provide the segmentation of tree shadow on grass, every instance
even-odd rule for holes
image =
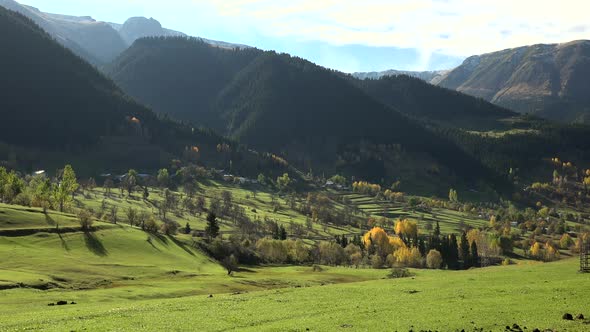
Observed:
[[[195,256],[195,253],[187,247],[187,245],[181,241],[172,236],[168,235],[169,240],[170,239],[178,246],[190,255]]]
[[[57,232],[59,233],[57,233],[60,239],[62,247],[67,251],[70,251],[70,249],[67,243],[63,237],[61,233]]]
[[[84,240],[87,248],[96,255],[99,256],[105,256],[109,255],[107,250],[102,243],[94,233],[88,232],[84,232]]]
[[[55,226],[56,224],[55,220],[53,219],[49,213],[44,213],[45,220],[48,225]]]

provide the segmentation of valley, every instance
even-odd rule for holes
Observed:
[[[174,6],[161,6],[163,23],[147,15],[156,3],[108,5],[121,15],[79,16],[74,9],[58,14],[11,0],[0,1],[0,203],[0,331],[222,331],[229,330],[274,331],[584,331],[589,329],[588,295],[590,252],[590,128],[587,124],[587,41],[523,46],[466,58],[460,66],[443,70],[394,70],[345,73],[284,52],[259,29],[260,48],[247,46],[252,39],[235,42],[197,37],[169,28]],[[174,5],[198,8],[228,26],[215,25],[219,36],[257,24],[239,19],[248,15],[247,3],[219,4],[180,1]],[[305,53],[307,41],[287,34],[280,36]],[[181,23],[193,33],[211,20]],[[280,16],[306,8],[297,4],[274,13]],[[145,18],[128,9],[145,7]],[[269,20],[267,12],[255,15],[257,20]],[[392,54],[405,54],[396,47],[388,47]],[[94,6],[80,3],[80,10]]]

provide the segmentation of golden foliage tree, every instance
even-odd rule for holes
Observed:
[[[407,219],[403,219],[405,220],[400,220],[396,223],[395,228],[395,233],[399,236],[408,239],[412,239],[418,236],[418,229],[417,222],[413,220]]]
[[[420,252],[418,248],[414,247],[410,248],[406,247],[401,247],[394,252],[393,255],[395,259],[395,263],[397,266],[408,267],[413,267],[417,268],[422,266],[422,257]]]

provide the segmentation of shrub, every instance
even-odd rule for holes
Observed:
[[[158,225],[155,220],[153,216],[150,216],[146,222],[145,223],[145,231],[146,231],[153,234],[158,232]]]
[[[383,265],[383,261],[382,258],[378,255],[373,255],[371,258],[371,266],[376,269],[380,269]]]
[[[394,268],[393,267],[388,275],[389,278],[404,278],[409,277],[413,275],[407,268],[403,268],[395,267]]]
[[[314,264],[312,267],[312,272],[323,272],[324,270],[321,266]]]
[[[162,233],[166,234],[167,235],[175,235],[177,232],[179,227],[178,223],[177,223],[173,221],[169,221],[163,223],[160,229]]]
[[[83,209],[78,212],[78,220],[82,229],[82,230],[86,231],[90,229],[92,227],[93,223],[93,215],[87,210]]]
[[[436,250],[432,249],[434,250],[430,250],[427,256],[426,260],[426,264],[428,268],[433,269],[439,269],[442,265],[442,257],[440,252]]]

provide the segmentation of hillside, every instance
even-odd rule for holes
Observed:
[[[110,61],[124,50],[127,46],[119,34],[108,24],[103,22],[99,22],[89,17],[78,17],[45,13],[36,8],[22,5],[12,0],[0,0],[0,6],[18,12],[32,20],[61,44],[88,61],[94,64],[100,64]]]
[[[151,111],[127,97],[115,84],[90,65],[56,42],[29,19],[17,13],[0,8],[0,42],[4,50],[0,55],[0,117],[0,164],[12,167],[21,167],[30,171],[37,169],[56,169],[66,162],[74,164],[83,170],[83,174],[95,174],[105,171],[124,171],[134,167],[141,169],[156,169],[185,154],[187,146],[198,145],[199,153],[211,166],[226,167],[228,157],[216,150],[217,144],[229,141],[209,131],[192,128],[161,118]],[[264,165],[264,158],[244,151],[238,151],[237,145],[228,155],[234,156],[234,169],[258,174],[257,165]]]
[[[3,74],[0,78],[0,90],[2,94],[0,110],[4,121],[0,122],[0,140],[11,144],[53,147],[67,145],[75,145],[82,146],[96,142],[100,136],[110,133],[115,133],[121,128],[129,125],[125,117],[135,116],[148,123],[156,118],[151,112],[126,98],[116,86],[92,67],[53,40],[30,20],[18,14],[0,8],[0,29],[5,32],[0,36],[0,43],[5,51],[0,54],[0,70]]]
[[[537,45],[515,48],[468,58],[463,64],[452,71],[439,83],[440,86],[460,91],[474,96],[483,98],[496,104],[523,113],[533,114],[546,118],[566,122],[588,122],[590,111],[590,97],[586,94],[590,75],[590,41],[582,40],[563,44]]]
[[[349,82],[339,74],[298,58],[253,49],[243,50],[227,50],[211,47],[195,39],[177,38],[141,39],[106,69],[107,73],[128,93],[157,111],[166,113],[173,117],[211,127],[243,143],[265,150],[280,152],[303,170],[315,169],[333,172],[340,171],[377,180],[384,178],[389,180],[402,176],[408,178],[410,183],[418,178],[429,177],[428,173],[435,169],[442,174],[436,181],[450,181],[454,172],[461,172],[463,179],[475,179],[475,174],[487,178],[486,172],[477,162],[467,157],[459,148],[435,135],[391,108],[379,103]]]
[[[449,126],[468,129],[491,128],[503,127],[502,120],[518,115],[513,112],[494,105],[483,100],[474,98],[464,94],[433,86],[420,79],[404,75],[396,76],[385,76],[379,79],[353,80],[354,84],[359,87],[369,95],[384,104],[414,117],[437,122]]]
[[[191,121],[207,126],[212,126],[215,121],[215,115],[210,112],[216,97],[241,69],[247,66],[261,51],[255,50],[230,51],[226,49],[211,47],[200,39],[170,38],[144,38],[136,42],[110,65],[106,67],[105,71],[125,92],[158,112],[165,113],[176,119]]]

